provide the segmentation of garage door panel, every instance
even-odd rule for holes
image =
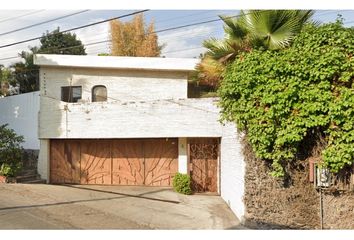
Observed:
[[[114,140],[112,147],[112,184],[123,185],[144,185],[144,164],[143,147],[141,141],[131,140]]]
[[[172,186],[172,178],[178,170],[178,139],[133,139],[129,140],[56,140],[51,143],[51,183],[103,184],[128,185]]]
[[[151,139],[149,140],[144,140],[145,171],[145,185],[154,186],[172,186],[172,178],[178,170],[178,139]]]
[[[92,141],[88,140],[89,141],[81,141],[81,179],[80,184],[111,184],[111,149],[109,141],[99,140]]]
[[[80,143],[76,141],[71,141],[51,140],[51,152],[50,150],[51,155],[50,160],[51,158],[50,164],[51,168],[50,181],[53,183],[80,183]]]

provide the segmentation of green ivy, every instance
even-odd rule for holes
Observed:
[[[354,163],[354,29],[344,27],[339,19],[337,22],[318,26],[312,25],[306,26],[300,35],[296,37],[292,46],[285,50],[275,51],[254,50],[249,53],[243,53],[231,64],[227,68],[218,93],[221,97],[222,119],[236,122],[239,129],[245,132],[258,158],[272,160],[273,171],[272,175],[278,177],[284,176],[284,167],[287,162],[294,160],[300,145],[309,131],[319,128],[325,135],[328,143],[322,155],[323,163],[333,171],[337,172],[345,166]]]

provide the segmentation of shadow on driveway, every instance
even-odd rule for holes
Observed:
[[[73,188],[87,191],[91,191],[110,194],[119,195],[119,197],[102,198],[78,200],[61,202],[42,204],[31,205],[19,206],[8,207],[0,208],[0,211],[10,210],[17,209],[26,209],[31,208],[48,207],[62,205],[66,205],[78,203],[88,202],[101,201],[118,199],[129,198],[136,198],[162,202],[175,204],[179,204],[181,202],[170,200],[162,199],[143,196],[142,195],[155,193],[164,191],[166,190],[161,189],[153,191],[146,192],[141,194],[129,194],[118,192],[109,191],[96,189],[87,188],[79,186],[67,185],[60,185],[60,186]]]

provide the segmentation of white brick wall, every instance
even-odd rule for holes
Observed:
[[[243,200],[244,192],[244,187],[245,165],[244,158],[242,152],[242,148],[235,124],[229,123],[222,127],[221,150],[221,161],[220,165],[221,169],[221,196],[240,220],[242,220],[245,212]]]
[[[189,99],[145,101],[133,102],[109,102],[83,103],[73,103],[67,104],[47,97],[41,96],[41,104],[39,136],[41,139],[62,138],[142,138],[187,137],[221,137],[221,126],[219,122],[219,111],[216,105],[216,99]]]

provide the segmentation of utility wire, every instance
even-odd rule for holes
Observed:
[[[211,20],[205,21],[195,23],[178,26],[164,29],[158,30],[147,34],[151,34],[169,31],[179,29],[193,26],[198,25],[209,23],[211,22],[222,21],[222,19],[215,19]],[[99,41],[86,44],[85,45],[85,46],[89,46],[103,43],[107,43],[113,41],[110,39],[107,40]],[[233,16],[225,17],[224,19],[239,17],[240,16],[249,14],[251,13],[244,13],[242,14],[235,15]],[[80,45],[62,48],[57,49],[58,50],[62,50],[74,48],[82,46],[81,43]],[[10,57],[1,59],[0,60],[6,60],[15,58],[19,58],[17,57]],[[61,31],[64,32],[71,31],[80,28],[79,26],[78,28]],[[10,45],[0,46],[0,48],[1,48],[14,45],[16,44],[12,44]],[[111,20],[113,19],[109,19],[105,20],[100,22],[106,22]],[[90,25],[94,25],[99,23],[92,23],[94,24],[88,24]],[[51,48],[49,49],[55,49],[57,48],[55,47]],[[326,15],[329,13],[326,13],[322,15]],[[23,41],[19,43],[26,42],[24,41]],[[147,10],[142,10],[145,11],[149,11]],[[131,15],[135,14],[133,13],[134,14],[129,14]],[[345,23],[343,24],[346,24],[346,21]],[[349,22],[347,22],[347,23],[351,23]],[[87,25],[84,26],[87,27]],[[125,16],[120,16],[123,17]]]
[[[0,23],[1,23],[17,19],[23,17],[35,14],[41,12],[45,11],[45,9],[41,9],[43,10],[39,10],[33,11],[29,13],[24,14],[12,17],[1,20],[0,19]]]
[[[200,13],[195,13],[181,16],[173,18],[162,19],[155,22],[153,23],[157,24],[157,23],[159,24],[163,22],[167,22],[167,20],[178,19],[185,19],[192,16],[199,16],[207,14],[211,14],[209,13],[215,11],[213,10],[209,10],[211,11],[207,11]],[[105,33],[97,34],[91,38],[85,38],[85,41],[97,41],[104,40],[108,39],[109,33],[107,32]],[[98,38],[96,37],[101,36],[103,35],[108,36],[105,38]],[[10,53],[14,51],[12,50],[5,52],[1,52],[4,53]],[[208,18],[213,17],[215,17],[215,13],[213,16],[209,16]],[[84,45],[86,45],[85,43]]]
[[[221,21],[223,19],[214,19],[212,20],[200,22],[169,28],[159,30],[149,33],[150,34],[151,34],[168,31],[177,29],[184,28],[196,25],[205,24],[211,22]],[[128,16],[136,14],[147,11],[149,10],[144,10],[135,13],[124,15],[120,17],[113,18],[105,20],[99,22],[86,25],[84,27],[86,27],[109,21],[126,16]],[[0,47],[1,48],[11,46],[25,42],[26,42],[43,38],[43,35],[42,37],[31,39],[33,40],[27,40],[14,43],[1,46]],[[84,45],[87,46],[94,45],[103,43],[107,43],[113,41],[110,39],[107,40],[99,41],[86,44]],[[82,46],[81,44],[79,45],[62,48],[59,48],[59,49],[55,47],[46,49],[49,50],[54,49],[59,50],[63,50],[70,49]],[[78,29],[83,27],[78,27],[76,28],[70,29],[63,31],[61,31],[61,33],[70,31]],[[7,60],[15,58],[19,58],[17,57],[10,57],[12,58],[0,59],[1,60]],[[226,18],[232,18],[237,17],[242,15],[234,15],[236,16],[231,16]]]
[[[0,36],[8,35],[9,34],[24,30],[38,26],[55,21],[59,20],[76,15],[84,13],[89,11],[91,10],[84,10],[82,11],[81,11],[73,13],[59,17],[48,20],[38,23],[23,27],[17,29],[2,33],[0,33]]]
[[[68,32],[92,26],[103,23],[108,22],[113,20],[122,18],[134,15],[148,11],[150,10],[140,10],[142,11],[137,11],[132,13],[123,15],[116,17],[100,21],[92,23],[77,27],[69,29],[56,33],[56,34]],[[32,41],[41,39],[45,37],[46,36],[40,36],[42,37],[37,37],[20,41],[4,45],[1,45],[0,48],[3,48],[20,44]]]
[[[160,25],[161,27],[160,23],[165,22],[167,22],[167,20],[179,19],[183,19],[189,21],[191,20],[185,19],[192,16],[198,16],[208,14],[213,11],[215,11],[216,10],[212,10],[201,13],[197,13],[185,15],[173,18],[163,19],[157,21],[153,21],[154,25]],[[106,33],[97,34],[94,36],[89,38],[85,38],[86,41],[97,41],[99,39],[103,39],[97,36],[99,36],[106,35],[104,36],[109,36],[109,34],[108,32],[104,32]],[[208,16],[210,17],[199,19],[198,20],[206,19],[210,19],[212,17],[214,18],[215,17],[215,13],[213,16]]]

